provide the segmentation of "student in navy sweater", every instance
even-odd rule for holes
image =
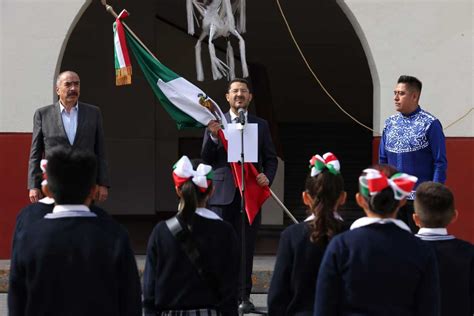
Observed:
[[[96,194],[97,188],[95,184],[97,168],[96,158],[93,154],[79,151],[58,150],[52,153],[48,161],[47,171],[48,179],[47,190],[55,200],[55,205],[51,213],[29,225],[16,240],[15,246],[18,250],[13,252],[11,264],[8,300],[9,315],[36,315],[98,315],[141,315],[141,295],[139,278],[135,260],[126,231],[119,225],[107,217],[100,217],[91,212],[85,201]]]
[[[366,169],[359,179],[360,192],[356,194],[356,201],[364,210],[367,216],[357,220],[351,225],[351,230],[335,236],[331,241],[324,256],[318,275],[314,315],[320,316],[339,315],[432,316],[438,316],[440,311],[439,286],[436,258],[431,247],[412,235],[408,226],[400,220],[396,219],[397,211],[404,203],[404,199],[411,191],[417,179],[410,175],[390,172],[390,168],[385,167],[380,170]]]
[[[37,202],[32,203],[21,209],[16,219],[16,223],[13,236],[12,249],[12,253],[11,257],[15,257],[13,253],[17,248],[15,245],[17,240],[21,237],[24,231],[27,231],[28,227],[37,221],[43,218],[47,214],[53,211],[55,200],[49,194],[50,194],[47,188],[47,183],[46,170],[47,160],[43,158],[40,163],[40,166],[43,173],[43,179],[41,184],[44,197]],[[90,210],[99,217],[104,217],[109,216],[106,211],[93,204],[92,206],[92,199],[88,198],[84,204],[89,206]]]
[[[330,239],[342,229],[342,219],[337,212],[338,208],[345,202],[346,196],[343,179],[340,173],[340,163],[332,153],[327,153],[323,156],[315,155],[310,161],[310,170],[305,183],[305,190],[302,194],[303,203],[308,207],[309,217],[303,222],[286,228],[281,235],[276,261],[268,296],[268,315],[313,315],[315,289],[318,270],[325,250]]]
[[[425,182],[417,186],[415,202],[415,214],[412,216],[416,224],[420,229],[416,236],[425,241],[433,246],[437,257],[440,283],[441,297],[441,316],[449,316],[453,315],[462,316],[470,316],[474,314],[474,245],[466,241],[461,240],[452,235],[448,234],[446,227],[457,218],[458,213],[454,204],[454,197],[452,193],[447,187],[442,184],[433,182]]]
[[[144,303],[145,315],[237,315],[237,309],[239,265],[239,248],[236,234],[231,225],[225,222],[213,212],[205,208],[206,202],[213,191],[212,180],[212,167],[194,161],[194,168],[188,157],[184,156],[174,166],[173,177],[177,194],[180,198],[179,212],[176,218],[179,222],[181,227],[194,244],[199,253],[200,263],[199,267],[213,277],[211,282],[203,276],[184,250],[183,245],[172,233],[168,226],[168,222],[161,222],[156,225],[149,239],[143,281]]]

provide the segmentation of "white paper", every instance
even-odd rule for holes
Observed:
[[[244,162],[258,162],[258,124],[254,123],[249,123],[244,125]],[[238,128],[241,124],[237,124],[227,124],[228,150],[228,162],[241,162],[241,130]]]

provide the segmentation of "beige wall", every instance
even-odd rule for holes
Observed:
[[[412,1],[404,0],[337,0],[351,21],[359,36],[369,59],[374,87],[374,128],[377,132],[382,130],[385,118],[394,113],[392,99],[394,86],[399,75],[404,74],[411,74],[422,80],[424,86],[420,104],[428,111],[439,118],[445,127],[472,109],[474,88],[473,77],[473,46],[474,28],[473,24],[474,8],[472,0],[439,0],[435,1],[421,0]],[[445,131],[447,136],[474,136],[474,114],[471,114]]]

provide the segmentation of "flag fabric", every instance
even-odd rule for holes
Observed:
[[[165,66],[155,57],[126,29],[124,29],[126,39],[132,53],[137,61],[153,91],[158,98],[161,104],[177,125],[178,129],[189,128],[203,128],[207,126],[211,120],[220,120],[223,129],[219,133],[219,137],[227,151],[227,140],[224,132],[227,126],[227,121],[218,105],[200,89]],[[250,225],[265,201],[271,195],[269,186],[260,187],[256,180],[258,172],[253,164],[249,163],[245,163],[245,191],[246,211]],[[242,179],[239,163],[230,163],[236,185],[241,189]]]
[[[261,207],[271,194],[269,186],[261,186],[257,183],[256,178],[259,173],[252,163],[244,163],[245,188],[244,192],[245,200],[246,213],[250,224],[252,224]],[[230,163],[231,168],[234,179],[241,192],[242,186],[242,179],[241,164],[233,162],[235,163]],[[228,144],[223,132],[220,130],[218,136],[227,151]]]
[[[132,69],[128,52],[127,48],[126,41],[123,24],[122,25],[121,19],[128,17],[128,13],[126,10],[122,10],[122,12],[118,16],[113,26],[114,34],[114,52],[115,62],[116,84],[117,86],[131,84]]]
[[[220,120],[225,127],[227,123],[223,114],[217,104],[200,89],[168,68],[152,55],[148,52],[146,48],[131,35],[127,29],[125,29],[126,38],[133,55],[137,61],[153,91],[162,105],[175,122],[176,122],[178,129],[189,128],[201,128],[206,127],[211,120]]]

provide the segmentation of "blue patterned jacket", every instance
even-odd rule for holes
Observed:
[[[379,148],[379,163],[383,163],[392,165],[400,171],[418,177],[417,185],[426,181],[432,181],[444,183],[446,179],[447,164],[445,138],[441,124],[434,116],[418,107],[415,111],[408,115],[404,115],[400,113],[391,116],[385,121],[385,125]],[[414,190],[411,196],[407,199],[414,199]]]

